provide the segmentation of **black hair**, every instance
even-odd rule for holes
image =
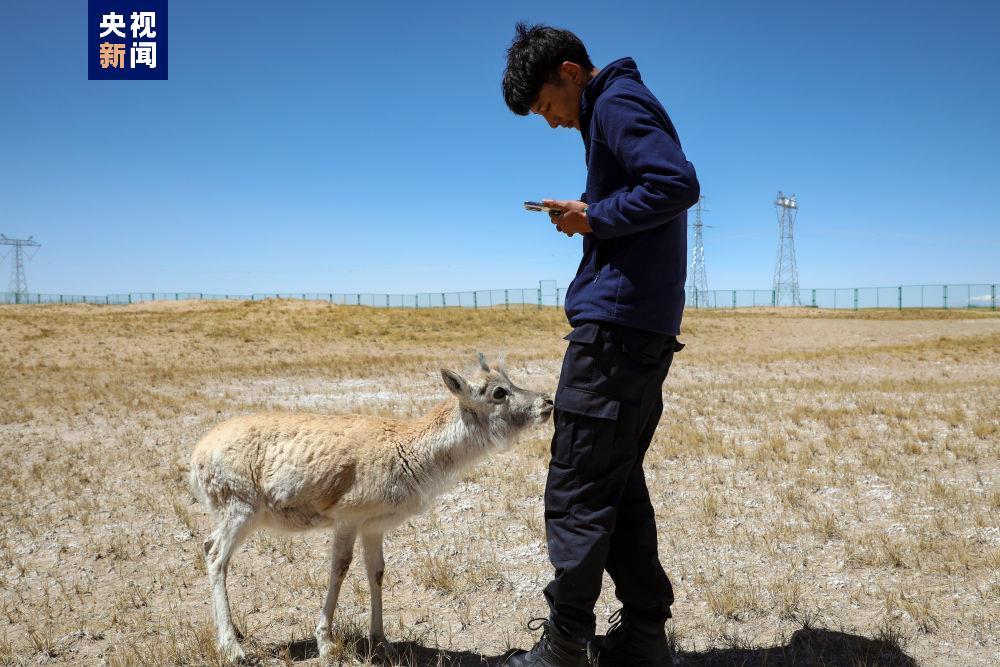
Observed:
[[[583,42],[572,32],[540,24],[529,26],[522,21],[515,25],[516,34],[507,52],[507,66],[502,79],[502,86],[505,103],[515,114],[524,115],[528,114],[544,83],[558,81],[558,69],[565,60],[578,64],[588,72],[594,68]]]

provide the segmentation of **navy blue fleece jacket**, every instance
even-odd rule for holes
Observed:
[[[625,57],[606,66],[586,85],[581,97],[580,129],[586,150],[588,219],[593,232],[583,236],[583,258],[567,293],[564,307],[571,325],[593,320],[607,321],[654,332],[677,335],[680,329],[685,293],[687,238],[687,209],[698,201],[700,188],[693,165],[684,156],[677,133],[664,108],[643,83],[634,60]]]

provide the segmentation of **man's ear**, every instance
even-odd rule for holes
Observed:
[[[582,80],[583,69],[577,64],[570,61],[564,61],[560,67],[560,73],[562,74],[564,81],[567,80],[575,84],[580,84]]]
[[[460,398],[466,398],[470,395],[468,385],[462,376],[452,371],[445,369],[441,369],[441,374],[444,381],[445,385],[451,393]]]

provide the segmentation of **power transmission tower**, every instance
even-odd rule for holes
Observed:
[[[704,197],[700,196],[695,208],[695,220],[693,224],[694,232],[694,243],[692,248],[691,269],[689,276],[688,295],[689,303],[695,307],[704,307],[712,305],[708,303],[709,299],[707,284],[707,278],[704,255],[703,228],[702,213],[710,210],[702,204]]]
[[[777,211],[779,230],[779,243],[773,283],[775,305],[790,305],[801,306],[794,242],[794,225],[797,215],[798,207],[795,195],[785,196],[780,190],[774,203]]]
[[[24,247],[31,247],[38,248],[42,245],[31,238],[25,239],[11,239],[0,233],[0,245],[12,246],[13,257],[10,284],[10,290],[14,295],[16,304],[26,300],[27,286],[24,265]]]

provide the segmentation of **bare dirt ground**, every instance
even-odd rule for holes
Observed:
[[[979,665],[1000,663],[1000,316],[976,312],[753,311],[688,313],[683,342],[665,386],[665,413],[646,465],[660,530],[661,558],[678,596],[670,628],[683,665]],[[446,395],[436,369],[471,364],[475,350],[506,352],[514,381],[531,388],[554,390],[567,326],[559,310],[380,310],[300,302],[152,304],[125,307],[0,306],[0,664],[218,664],[201,546],[211,519],[188,495],[184,477],[190,449],[212,425],[228,417],[271,408],[328,412],[418,413]],[[386,627],[405,664],[477,664],[535,640],[525,622],[546,612],[540,591],[549,578],[541,500],[551,425],[473,470],[428,513],[411,521],[386,539]],[[329,536],[256,534],[234,558],[228,586],[251,659],[260,664],[318,664],[312,632],[326,586]],[[345,663],[365,661],[368,600],[363,568],[354,562],[336,617]],[[617,604],[608,584],[598,604],[599,632]]]

